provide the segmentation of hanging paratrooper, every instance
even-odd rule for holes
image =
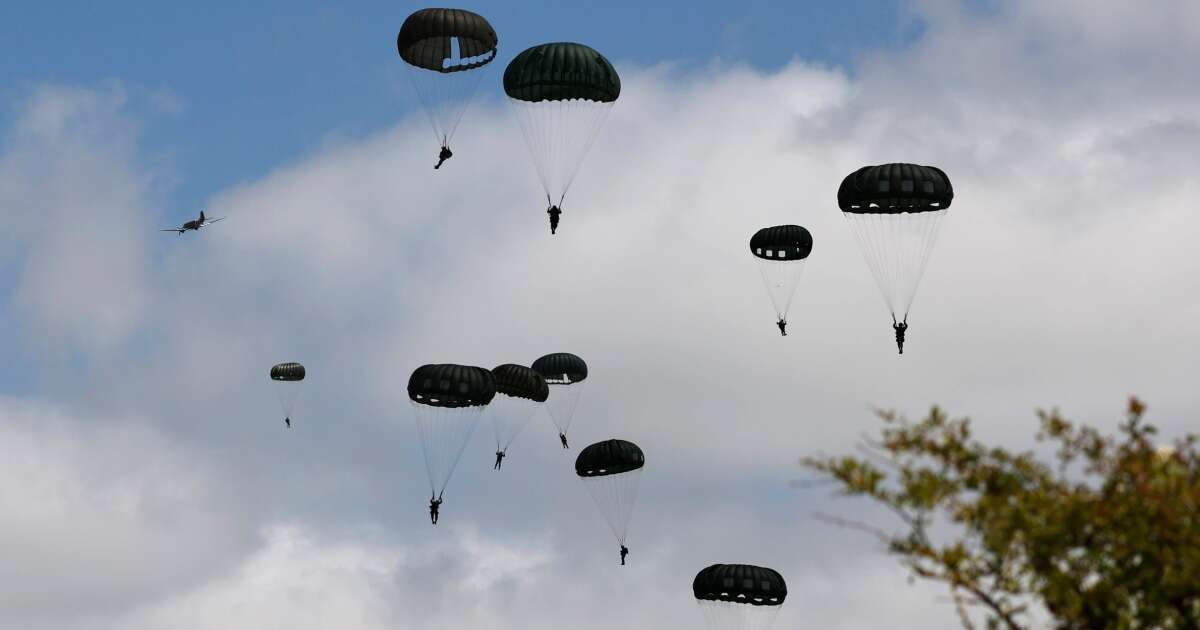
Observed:
[[[570,427],[582,392],[584,381],[588,376],[588,366],[580,356],[569,353],[553,353],[541,357],[534,361],[531,368],[542,376],[548,384],[550,395],[546,404],[552,421],[558,430],[559,438],[563,448],[568,449],[567,433]]]
[[[576,474],[582,481],[610,527],[620,546],[619,552],[621,565],[625,565],[629,550],[626,545],[629,521],[637,498],[640,479],[645,460],[642,450],[634,443],[618,439],[612,439],[590,445],[581,451],[575,462]]]
[[[583,44],[562,42],[544,44],[530,48],[517,55],[504,71],[504,90],[513,104],[547,198],[551,233],[556,233],[565,196],[583,160],[621,91],[620,78],[611,64],[603,55]]]
[[[432,364],[419,367],[411,375],[408,384],[408,392],[421,440],[431,491],[429,509],[432,523],[437,524],[445,488],[485,408],[495,396],[496,386],[491,371],[479,367],[449,364]]]
[[[862,167],[845,178],[838,191],[839,205],[859,243],[868,264],[891,312],[896,342],[901,355],[908,326],[907,319],[914,297],[936,239],[940,223],[953,199],[954,191],[948,176],[936,167],[902,163]]]
[[[786,336],[787,316],[807,259],[812,250],[813,240],[808,230],[798,225],[780,225],[760,229],[750,238],[750,249],[758,264],[761,275],[777,315],[777,325],[782,335]]]
[[[398,51],[408,70],[414,90],[427,114],[441,147],[436,170],[453,155],[449,144],[484,74],[485,67],[493,61],[497,53],[498,39],[494,30],[485,18],[473,12],[460,9],[429,8],[416,11],[405,20],[397,36]]]
[[[305,367],[299,363],[293,362],[285,362],[273,366],[270,371],[270,378],[275,384],[276,393],[285,417],[284,421],[287,428],[291,428],[291,419],[302,382],[306,375]]]

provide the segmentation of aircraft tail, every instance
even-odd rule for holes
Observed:
[[[199,221],[202,225],[204,223],[205,219],[205,214],[203,210],[200,211]]]

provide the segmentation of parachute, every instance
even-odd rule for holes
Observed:
[[[300,391],[300,386],[305,377],[306,373],[304,366],[296,362],[285,362],[273,366],[270,371],[270,379],[275,382],[276,393],[282,410],[285,415],[285,421],[290,427],[290,417],[293,413],[295,403]]]
[[[773,625],[787,594],[787,587],[783,578],[776,570],[751,565],[733,564],[714,564],[700,571],[693,580],[693,593],[711,630],[767,630]]]
[[[620,545],[625,546],[628,524],[637,496],[640,479],[645,460],[642,450],[634,443],[617,438],[590,445],[580,452],[575,463],[576,471],[609,525]]]
[[[431,8],[416,11],[405,20],[397,36],[397,50],[407,68],[413,86],[443,149],[443,160],[449,156],[449,143],[479,84],[484,68],[496,57],[498,41],[495,31],[485,18],[473,12],[459,9]]]
[[[811,252],[813,244],[812,236],[806,228],[796,225],[780,225],[760,229],[750,238],[750,251],[758,262],[761,275],[775,309],[782,333],[786,334],[784,328],[789,308],[805,265],[805,261]]]
[[[951,204],[954,194],[950,180],[944,172],[936,167],[898,163],[864,167],[847,176],[838,190],[839,205],[857,239],[894,320],[907,328],[906,319],[937,235],[941,220]],[[897,327],[897,343],[903,343],[903,330]]]
[[[496,394],[496,383],[490,371],[479,367],[449,364],[433,364],[420,366],[411,375],[408,384],[408,392],[421,440],[432,494],[440,498],[476,426],[480,415]]]
[[[552,420],[561,436],[565,436],[569,429],[582,392],[583,382],[588,377],[588,368],[582,358],[570,353],[552,353],[539,358],[530,367],[542,376],[550,388],[550,396],[547,403],[547,407]]]
[[[504,453],[522,430],[537,410],[542,407],[549,395],[549,389],[545,380],[540,374],[530,368],[513,364],[504,364],[492,369],[497,394],[488,407],[496,437],[497,452]]]
[[[579,43],[547,43],[524,50],[506,68],[503,79],[505,91],[513,105],[551,208],[552,229],[557,227],[557,215],[552,212],[558,210],[584,158],[620,93],[620,78],[610,62],[594,49]]]

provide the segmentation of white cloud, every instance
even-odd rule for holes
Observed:
[[[246,509],[234,505],[219,489],[226,483],[207,461],[141,423],[121,418],[91,417],[84,421],[57,407],[0,398],[0,510],[6,515],[0,522],[0,547],[6,560],[0,564],[0,606],[8,626],[31,627],[45,619],[86,618],[137,604],[143,597],[159,597],[226,569],[227,554],[251,548],[254,536]]]
[[[116,85],[98,90],[53,87],[38,89],[20,112],[8,146],[0,160],[0,207],[5,228],[0,242],[7,250],[19,252],[20,260],[14,302],[29,325],[26,329],[41,350],[62,352],[78,348],[87,351],[107,349],[124,341],[141,321],[148,299],[145,285],[148,263],[146,240],[146,199],[151,177],[134,162],[135,127],[121,112],[127,95]]]

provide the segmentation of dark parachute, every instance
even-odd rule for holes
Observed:
[[[804,261],[811,254],[813,243],[812,236],[806,228],[796,225],[781,225],[759,229],[750,239],[750,249],[753,256],[757,259],[760,272],[776,312],[781,333],[786,334],[786,320],[795,291],[804,269]]]
[[[411,375],[408,384],[408,391],[421,439],[432,496],[441,497],[484,408],[492,401],[496,393],[496,383],[490,371],[479,367],[450,364],[434,364],[420,366]]]
[[[590,445],[581,451],[575,462],[575,470],[594,500],[621,546],[625,545],[629,520],[636,501],[640,479],[645,460],[642,450],[632,442],[616,439],[612,439]]]
[[[756,606],[766,606],[781,605],[786,598],[787,588],[783,576],[773,569],[744,564],[714,564],[700,571],[693,580],[693,593],[697,600],[741,603]]]
[[[543,406],[549,395],[549,389],[545,380],[539,373],[528,367],[512,364],[504,364],[492,369],[492,373],[495,380],[497,394],[488,408],[488,413],[491,417],[496,439],[497,458],[496,469],[500,467],[502,455],[525,427],[532,416]]]
[[[550,416],[565,444],[565,437],[572,423],[574,414],[580,398],[584,381],[588,375],[588,367],[582,358],[570,353],[552,353],[535,360],[531,367],[542,376],[551,388],[551,393],[547,405]]]
[[[306,373],[304,366],[296,362],[285,362],[274,365],[270,371],[270,378],[276,383],[275,387],[282,411],[285,415],[285,424],[290,427],[296,401],[301,387],[300,382],[304,380]]]
[[[445,408],[480,407],[487,405],[496,394],[496,383],[490,371],[479,367],[451,364],[427,364],[416,369],[410,377],[407,389],[411,401],[425,406]]]
[[[417,11],[406,19],[397,36],[397,48],[400,56],[407,64],[414,87],[443,149],[442,161],[449,157],[448,145],[478,85],[483,72],[476,72],[494,60],[497,51],[498,39],[494,30],[485,18],[475,13],[460,9],[430,8]]]
[[[772,626],[787,595],[786,583],[778,572],[770,568],[738,564],[714,564],[700,571],[693,580],[693,593],[712,630],[766,630]]]
[[[950,206],[954,196],[952,185],[945,172],[936,167],[902,163],[893,163],[876,166],[863,167],[846,177],[839,188],[838,195],[839,206],[844,212],[860,214],[887,214],[925,212],[944,210]]]
[[[275,365],[271,368],[270,375],[271,379],[277,381],[300,381],[304,379],[306,374],[304,366],[296,362],[286,362]]]
[[[503,79],[506,94],[513,99],[529,102],[573,100],[583,100],[612,103],[620,96],[621,85],[619,76],[609,61],[602,55],[587,45],[561,42],[544,44],[527,49],[511,61],[505,71]]]
[[[431,8],[416,11],[405,20],[397,37],[397,48],[402,59],[415,67],[441,73],[461,72],[481,67],[491,62],[497,50],[498,39],[494,30],[485,18],[473,12],[459,9]],[[454,57],[453,50],[456,44],[458,48],[458,55]]]
[[[495,380],[497,393],[512,397],[518,397],[540,403],[545,402],[549,395],[548,385],[542,375],[529,367],[513,364],[504,364],[492,369],[492,373]]]
[[[620,78],[613,66],[603,55],[582,43],[545,43],[525,50],[510,62],[504,73],[504,88],[516,112],[550,206],[552,233],[556,230],[563,200],[584,158],[621,90]]]
[[[642,450],[635,444],[628,441],[616,439],[611,439],[606,441],[595,443],[585,448],[577,457],[575,464],[575,469],[578,476],[583,477],[595,477],[625,473],[644,468],[645,460]]]
[[[577,383],[586,379],[588,375],[588,368],[583,359],[576,355],[569,353],[551,353],[543,356],[534,361],[531,368],[540,374],[551,384],[568,384]]]
[[[936,238],[941,221],[954,197],[953,187],[946,173],[935,167],[901,163],[862,167],[845,178],[838,191],[839,205],[859,243],[865,258],[891,312],[898,345],[902,352],[907,316]]]

